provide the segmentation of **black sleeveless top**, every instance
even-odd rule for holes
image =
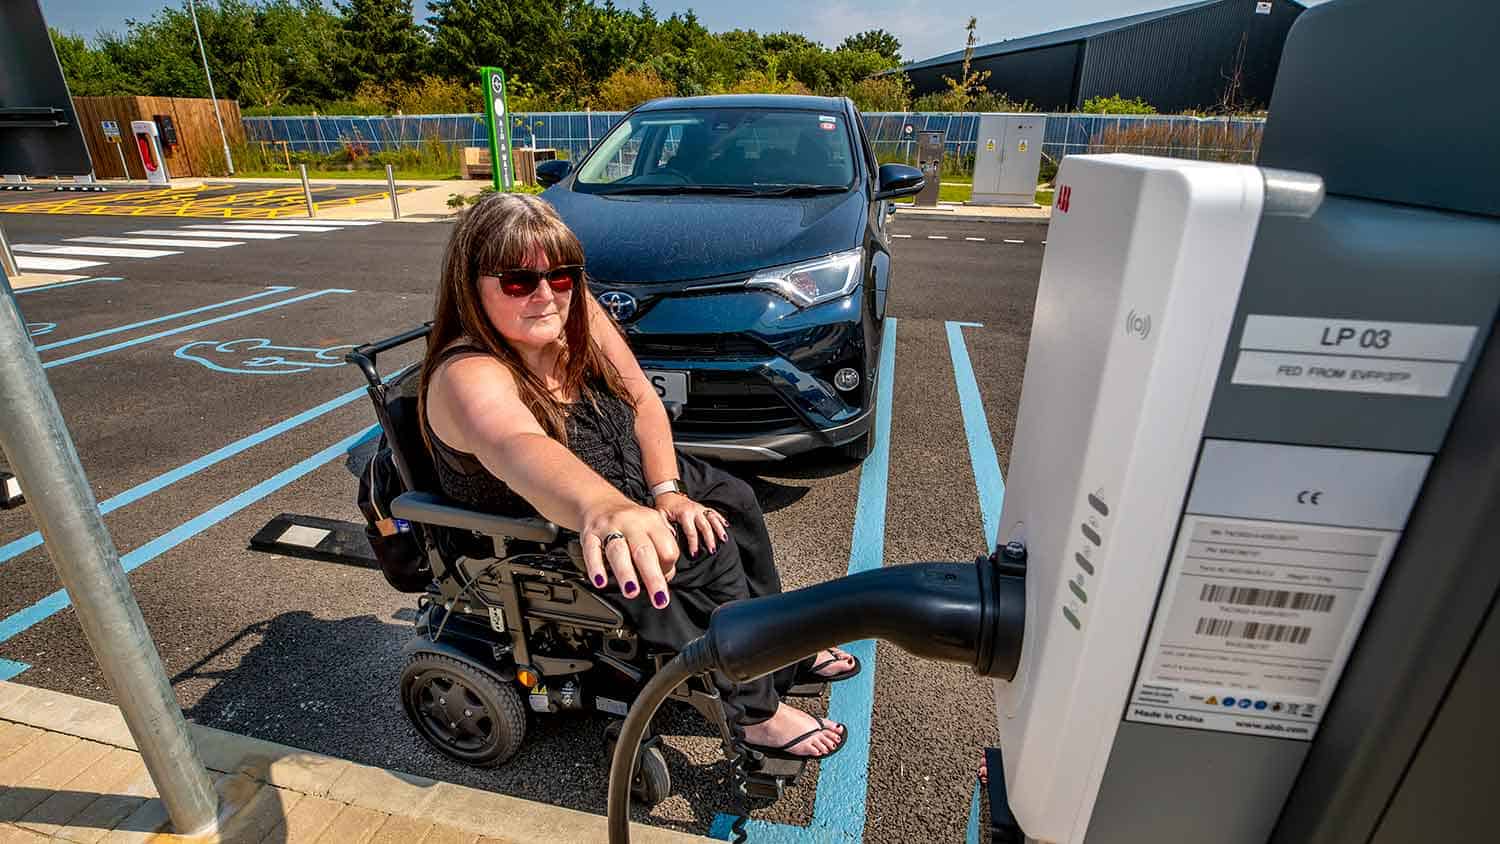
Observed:
[[[635,411],[630,402],[609,392],[601,381],[587,384],[584,394],[566,407],[567,448],[631,500],[649,506],[650,496],[645,484],[640,447],[634,431]],[[500,479],[491,474],[473,454],[455,449],[442,442],[424,417],[422,421],[432,447],[432,455],[441,492],[447,497],[467,508],[503,516],[541,518],[536,509]],[[464,352],[484,352],[476,347],[458,344],[439,353],[439,360]]]

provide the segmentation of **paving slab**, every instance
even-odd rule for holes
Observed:
[[[380,812],[362,807],[339,804],[341,809],[317,840],[318,844],[367,844],[390,816]]]

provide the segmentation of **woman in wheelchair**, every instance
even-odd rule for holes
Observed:
[[[591,587],[614,598],[646,644],[675,652],[704,631],[714,608],[729,601],[781,591],[762,514],[748,484],[674,448],[666,410],[612,320],[589,294],[581,243],[548,203],[534,196],[495,194],[466,212],[447,244],[435,315],[421,374],[419,414],[443,494],[470,508],[508,516],[541,517],[578,532]],[[737,726],[746,745],[770,756],[817,759],[841,749],[846,728],[780,702],[795,682],[843,680],[859,672],[858,660],[841,650],[824,651],[769,677],[741,685],[716,677],[728,720]]]

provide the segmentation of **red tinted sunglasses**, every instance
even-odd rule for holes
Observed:
[[[555,293],[568,293],[577,285],[582,283],[583,265],[561,265],[544,272],[533,269],[514,269],[497,271],[493,274],[499,279],[500,289],[507,296],[520,298],[532,295],[544,279]]]

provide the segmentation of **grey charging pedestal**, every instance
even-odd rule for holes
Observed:
[[[1500,504],[1500,345],[1492,341],[1500,298],[1500,160],[1491,146],[1500,124],[1493,55],[1500,9],[1487,0],[1436,0],[1421,8],[1421,25],[1413,26],[1413,6],[1392,0],[1338,0],[1305,11],[1291,30],[1272,102],[1259,165],[1318,174],[1327,196],[1311,219],[1267,217],[1258,229],[1181,519],[1235,516],[1246,506],[1267,514],[1326,488],[1327,560],[1368,558],[1356,534],[1389,536],[1395,546],[1351,652],[1312,741],[1150,722],[1138,717],[1142,675],[1153,656],[1143,649],[1134,696],[1122,714],[1088,826],[1088,841],[1111,844],[1206,840],[1222,844],[1373,842],[1484,842],[1500,840],[1500,768],[1493,763],[1500,736],[1492,702],[1500,688],[1500,555],[1491,536]],[[1351,388],[1340,367],[1388,373],[1384,388]],[[1360,566],[1327,564],[1329,594]],[[1393,328],[1408,350],[1399,362],[1376,332]],[[1384,500],[1342,510],[1340,501],[1379,488]],[[1296,489],[1264,468],[1280,459],[1295,468]],[[1180,574],[1174,568],[1163,585],[1163,602]],[[1390,480],[1396,471],[1409,471],[1414,485]],[[1168,623],[1160,603],[1152,628]]]

